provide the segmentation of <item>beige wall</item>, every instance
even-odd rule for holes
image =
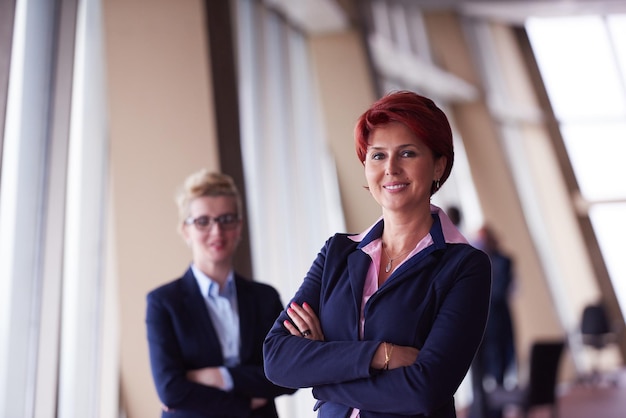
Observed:
[[[114,241],[111,257],[117,262],[111,275],[118,279],[120,315],[121,398],[129,418],[157,417],[160,408],[150,373],[144,321],[146,294],[150,289],[181,275],[190,259],[187,248],[176,232],[177,214],[173,198],[176,190],[185,176],[201,167],[219,169],[215,146],[215,133],[206,40],[202,0],[171,1],[167,0],[105,0],[104,5],[106,53],[109,89],[110,121],[110,176],[114,222],[110,238]]]
[[[373,223],[381,214],[380,208],[365,188],[366,183],[363,166],[358,159],[355,150],[353,132],[356,120],[376,98],[368,67],[367,59],[360,36],[355,30],[312,37],[311,48],[319,88],[326,134],[337,168],[342,204],[346,221],[346,231],[351,232],[360,232]]]

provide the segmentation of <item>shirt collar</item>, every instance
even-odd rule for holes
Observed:
[[[212,297],[222,296],[229,297],[235,292],[234,279],[234,274],[233,269],[228,273],[225,286],[221,293],[219,291],[219,284],[204,273],[192,263],[191,266],[192,271],[200,289],[202,295],[206,297],[208,295]]]

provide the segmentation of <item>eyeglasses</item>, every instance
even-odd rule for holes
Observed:
[[[231,230],[237,227],[239,223],[240,219],[238,214],[233,213],[229,213],[214,217],[210,217],[206,215],[203,215],[196,218],[189,217],[183,222],[187,225],[194,224],[197,229],[202,231],[210,229],[213,224],[217,224],[221,229],[226,230]]]

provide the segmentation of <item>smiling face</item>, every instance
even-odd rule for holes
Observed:
[[[370,191],[375,200],[382,206],[384,210],[409,213],[422,210],[429,210],[432,182],[440,178],[445,168],[446,158],[442,157],[435,159],[431,150],[420,140],[403,124],[396,122],[392,122],[376,128],[370,136],[365,161],[365,174]]]
[[[240,239],[242,227],[242,221],[238,220],[232,228],[226,228],[213,220],[208,226],[198,228],[194,223],[184,224],[182,232],[192,251],[194,264],[206,272],[205,267],[219,265],[230,267],[233,256]],[[237,199],[233,196],[204,196],[193,199],[189,204],[189,218],[196,219],[203,216],[207,216],[213,219],[220,216],[230,214],[238,214]]]

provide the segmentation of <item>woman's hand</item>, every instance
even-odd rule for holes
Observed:
[[[285,320],[283,324],[288,331],[293,335],[313,340],[324,341],[324,337],[318,317],[310,306],[305,302],[301,306],[294,302],[292,302],[286,312],[292,321]]]
[[[268,403],[268,399],[264,398],[252,398],[251,401],[251,409],[253,410],[258,409],[264,406]]]
[[[208,367],[199,369],[189,370],[186,374],[187,379],[193,382],[223,390],[224,390],[224,381],[221,373],[218,367]]]
[[[370,364],[371,368],[379,370],[385,369],[389,370],[412,365],[416,360],[420,351],[414,347],[393,345],[391,343],[383,342],[378,347],[374,355]],[[387,365],[385,364],[387,356],[389,357],[389,361]]]
[[[223,377],[218,367],[208,367],[199,369],[189,370],[186,374],[187,379],[193,382],[223,390],[225,390]],[[268,402],[268,398],[251,398],[250,408],[254,410],[265,406]],[[161,408],[165,411],[173,411],[163,404]]]

